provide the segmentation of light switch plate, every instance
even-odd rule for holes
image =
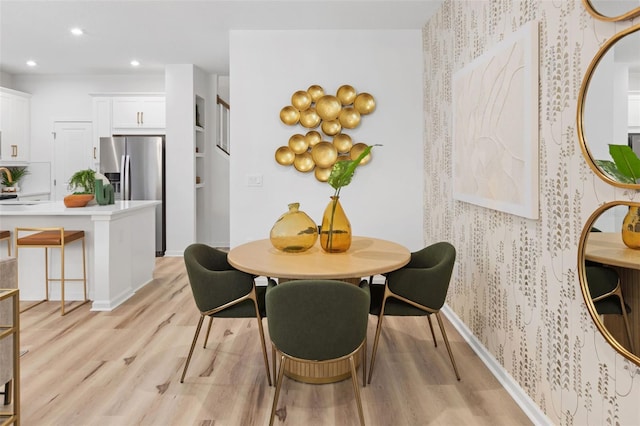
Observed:
[[[261,187],[263,182],[263,176],[261,175],[248,175],[247,178],[247,186],[252,187]]]

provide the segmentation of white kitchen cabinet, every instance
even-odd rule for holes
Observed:
[[[100,138],[105,137],[112,137],[112,98],[100,96],[93,98],[93,133],[92,156],[92,160],[95,164],[100,162]]]
[[[4,88],[0,88],[0,161],[4,164],[12,162],[24,162],[29,161],[30,157],[30,94]]]
[[[164,96],[147,96],[143,97],[116,97],[112,98],[112,123],[113,133],[120,133],[125,134],[128,130],[134,130],[161,129],[163,134],[166,126],[166,109]]]

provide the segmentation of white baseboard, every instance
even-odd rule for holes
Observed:
[[[483,362],[518,405],[528,417],[535,425],[552,425],[554,424],[538,406],[510,375],[497,361],[494,357],[475,336],[453,311],[446,305],[440,310],[452,324]]]

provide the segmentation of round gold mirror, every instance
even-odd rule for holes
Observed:
[[[598,19],[611,22],[631,19],[637,16],[640,16],[640,0],[583,0],[583,3],[587,11],[594,17]]]
[[[640,189],[640,183],[625,183],[612,174],[611,167],[604,167],[603,162],[610,163],[612,159],[609,153],[609,144],[627,146],[631,145],[632,135],[631,129],[634,115],[640,112],[634,112],[634,108],[639,108],[631,101],[635,98],[634,85],[640,85],[640,25],[635,25],[614,36],[601,47],[588,68],[582,83],[578,99],[577,118],[577,132],[583,154],[592,170],[601,178],[612,185],[627,188]],[[640,156],[640,142],[631,148]]]
[[[588,218],[582,231],[578,251],[578,273],[582,292],[588,311],[596,326],[608,343],[623,356],[640,366],[640,249],[631,249],[623,243],[621,231],[630,212],[637,216],[640,203],[615,201],[603,204]],[[636,231],[640,234],[640,225]]]

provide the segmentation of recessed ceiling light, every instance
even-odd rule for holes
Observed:
[[[33,60],[28,60],[26,63],[27,65],[31,67],[34,67],[38,64]]]
[[[72,35],[78,36],[83,35],[83,30],[80,28],[75,27],[77,28],[72,28],[70,31]]]
[[[140,65],[140,62],[136,60],[133,60],[130,62],[131,66],[136,67]]]

